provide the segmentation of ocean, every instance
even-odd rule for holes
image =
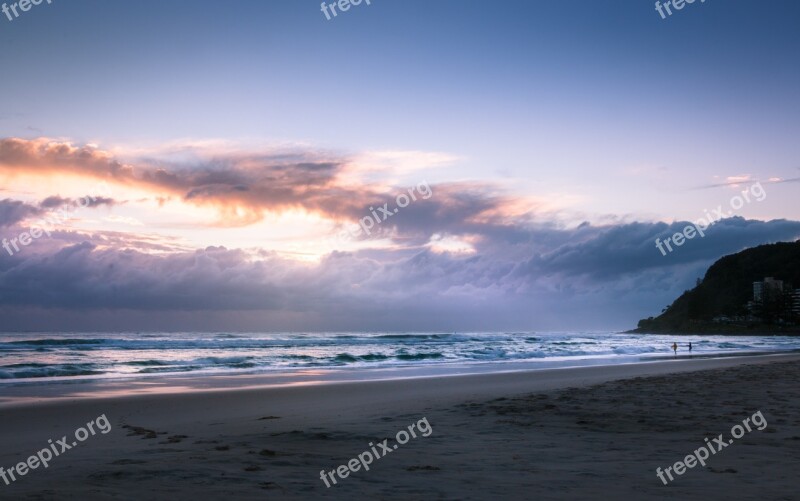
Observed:
[[[493,369],[540,368],[627,363],[674,356],[670,345],[677,341],[679,345],[678,357],[689,356],[688,343],[694,344],[691,356],[719,356],[800,350],[800,337],[778,336],[735,336],[702,335],[692,336],[639,335],[609,333],[559,332],[540,333],[528,332],[473,333],[120,333],[0,334],[0,384],[88,379],[117,379],[185,375],[238,374],[347,369],[358,371],[372,369],[397,369],[410,367],[467,368],[490,364]]]

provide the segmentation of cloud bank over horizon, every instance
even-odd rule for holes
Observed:
[[[655,240],[681,231],[688,223],[597,216],[581,222],[581,214],[563,207],[558,196],[526,196],[498,183],[465,179],[449,180],[425,163],[448,164],[448,155],[420,152],[392,153],[405,161],[388,167],[374,159],[388,155],[342,155],[307,147],[243,149],[190,145],[147,151],[124,152],[60,140],[0,138],[0,237],[10,241],[61,211],[60,220],[46,224],[48,233],[13,253],[0,248],[0,312],[5,330],[477,330],[621,329],[635,326],[637,319],[657,313],[688,287],[719,257],[760,244],[800,238],[800,222],[785,219],[761,220],[728,216],[665,257],[655,248]],[[369,235],[338,237],[343,227],[351,226],[429,175],[431,196],[414,201],[381,221]],[[107,183],[110,194],[92,197],[80,208],[77,201],[95,190],[97,183]]]

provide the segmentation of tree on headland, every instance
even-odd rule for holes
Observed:
[[[721,258],[710,267],[701,281],[691,290],[685,292],[658,316],[641,320],[635,332],[667,333],[754,330],[782,326],[798,319],[793,312],[796,298],[792,284],[800,284],[800,241],[762,245]],[[767,287],[760,304],[753,302],[753,282],[763,281],[765,277],[774,277],[784,282],[784,289],[779,292]],[[731,319],[730,323],[718,323],[714,319]],[[757,311],[747,310],[749,302]]]

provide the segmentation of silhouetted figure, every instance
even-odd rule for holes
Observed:
[[[689,342],[688,348],[691,353],[692,350],[692,344],[693,343]]]
[[[673,352],[674,350],[675,356],[677,353],[677,349],[678,347],[676,343],[674,342],[672,346]]]

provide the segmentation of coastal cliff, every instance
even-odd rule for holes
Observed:
[[[713,264],[694,288],[685,292],[658,316],[640,320],[633,333],[719,333],[742,334],[753,333],[800,334],[800,324],[797,313],[798,307],[798,296],[796,287],[800,287],[800,241],[795,242],[768,244],[748,249],[722,258]],[[768,277],[775,279],[767,285],[781,284],[770,289],[769,295],[765,292],[763,300],[758,301],[754,297],[754,283],[761,283]]]

